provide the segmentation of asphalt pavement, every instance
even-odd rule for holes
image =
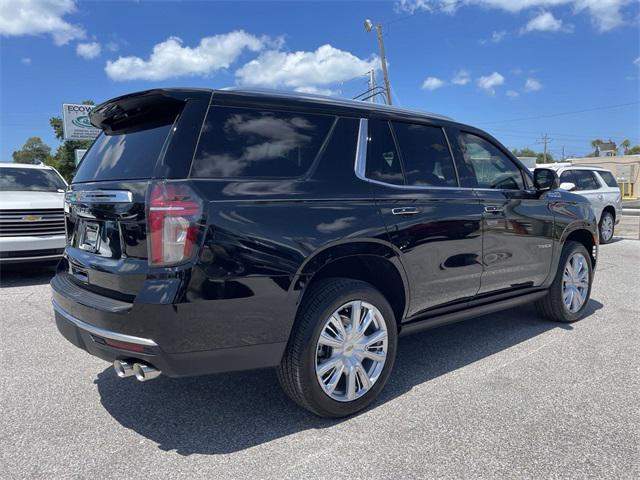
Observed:
[[[342,421],[325,421],[298,408],[283,395],[271,369],[186,379],[159,378],[147,383],[118,379],[110,365],[75,348],[59,335],[53,322],[48,283],[52,268],[19,266],[2,272],[0,295],[0,478],[101,478],[321,479],[480,478],[589,478],[638,479],[640,470],[640,241],[618,240],[602,249],[587,318],[567,326],[543,320],[528,306],[459,323],[401,339],[395,370],[381,398],[366,412]]]

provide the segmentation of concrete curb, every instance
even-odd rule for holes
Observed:
[[[640,216],[640,209],[624,208],[622,209],[622,213],[623,215],[634,216]]]

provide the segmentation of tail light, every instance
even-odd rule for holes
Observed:
[[[155,266],[164,266],[173,265],[185,262],[192,258],[196,250],[198,239],[199,229],[198,222],[202,214],[202,201],[188,185],[183,183],[162,183],[153,184],[150,191],[148,205],[149,255],[149,263]]]

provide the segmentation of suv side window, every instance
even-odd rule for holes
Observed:
[[[462,155],[465,169],[469,171],[466,175],[475,180],[474,184],[479,188],[496,189],[519,190],[524,189],[523,177],[520,168],[497,147],[487,140],[471,133],[461,132],[458,136],[458,142]]]
[[[560,174],[559,179],[560,184],[565,183],[572,183],[575,185],[577,190],[577,180],[574,175],[574,171],[572,170],[566,170]]]
[[[192,167],[191,176],[209,178],[292,178],[304,175],[313,163],[325,140],[335,120],[334,116],[293,112],[283,112],[248,108],[226,107],[214,106],[209,109],[198,145]]]
[[[452,157],[442,128],[415,124],[391,122],[393,127],[402,157],[407,184],[418,186],[457,186],[458,182]]]
[[[365,174],[368,179],[374,180],[390,184],[400,185],[404,185],[404,176],[400,160],[390,128],[387,121],[371,119],[368,123],[369,127],[368,133],[369,139],[367,150],[366,169]]]
[[[620,187],[619,186],[615,178],[611,172],[607,171],[597,171],[600,176],[604,181],[608,187],[616,188]]]
[[[586,190],[595,190],[600,188],[599,184],[595,178],[592,172],[587,170],[573,170],[572,172],[577,191]]]

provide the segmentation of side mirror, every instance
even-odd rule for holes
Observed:
[[[576,185],[574,183],[570,182],[564,182],[560,184],[559,188],[567,191],[571,191],[575,189],[576,187]]]
[[[534,171],[534,184],[535,188],[539,191],[545,191],[557,189],[559,186],[559,178],[555,170],[544,168],[536,168]]]

